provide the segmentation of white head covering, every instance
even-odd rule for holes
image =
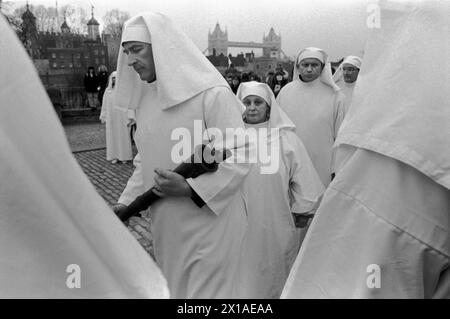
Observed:
[[[0,127],[0,273],[0,298],[168,298],[168,289],[161,271],[97,193],[71,153],[62,127],[45,92],[33,65],[26,52],[2,15],[0,15],[0,99],[1,106]],[[80,275],[80,288],[74,288],[77,273]]]
[[[329,86],[335,91],[341,90],[334,82],[332,76],[331,65],[329,61],[327,53],[321,49],[313,47],[309,47],[302,50],[299,54],[296,60],[295,67],[294,65],[293,79],[300,81],[299,76],[298,64],[304,59],[309,58],[316,58],[324,64],[324,67],[319,78],[320,78],[320,81]]]
[[[339,66],[334,75],[333,74],[333,79],[335,83],[337,83],[343,79],[343,65],[346,64],[350,64],[359,69],[361,69],[362,61],[362,59],[360,57],[356,56],[347,56]]]
[[[128,20],[126,28],[124,28],[122,33],[121,44],[131,41],[137,41],[147,43],[151,43],[151,36],[149,32],[148,28],[145,22],[141,16],[139,16],[134,19]]]
[[[348,144],[374,151],[401,161],[415,168],[450,190],[450,80],[450,59],[447,58],[450,52],[449,32],[450,28],[450,1],[427,1],[413,2],[381,1],[382,28],[372,30],[365,49],[364,66],[360,72],[352,103],[359,107],[350,108],[341,127],[336,144]]]
[[[255,80],[250,82],[245,82],[241,83],[236,94],[240,101],[243,101],[244,98],[250,95],[258,96],[264,99],[270,107],[269,128],[288,129],[294,130],[295,126],[278,104],[274,95],[272,91],[269,86],[265,83],[256,82]],[[244,113],[246,109],[244,105],[243,106],[242,113]]]
[[[149,12],[138,15],[125,22],[122,43],[134,39],[143,39],[143,28],[147,29],[150,35],[156,72],[156,84],[158,97],[160,105],[163,109],[177,105],[212,87],[221,86],[229,87],[224,78],[206,58],[188,37],[166,17],[162,14]],[[135,109],[139,107],[142,98],[149,84],[141,80],[133,68],[127,65],[127,57],[120,49],[118,61],[118,73],[116,93],[117,93],[116,102],[119,107]]]

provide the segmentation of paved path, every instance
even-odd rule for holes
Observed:
[[[68,125],[64,127],[69,144],[77,161],[98,192],[110,206],[114,205],[117,201],[134,169],[134,167],[131,161],[123,164],[112,164],[106,160],[105,135],[105,126],[99,123],[90,123],[88,124],[82,124]],[[133,235],[149,254],[153,257],[152,235],[150,231],[151,221],[149,217],[135,217],[130,219],[128,228]],[[136,150],[133,146],[133,154],[136,154]]]
[[[87,123],[85,124],[72,124],[64,126],[69,144],[73,152],[92,149],[98,148],[102,148],[106,147],[105,125],[98,123]]]

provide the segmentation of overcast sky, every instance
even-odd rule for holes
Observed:
[[[282,39],[282,49],[288,56],[294,56],[303,48],[309,46],[319,47],[328,52],[333,61],[347,55],[360,55],[363,49],[367,32],[366,21],[369,15],[367,11],[368,4],[378,2],[374,0],[242,0],[91,0],[59,0],[58,5],[72,4],[81,5],[88,13],[92,4],[95,8],[95,16],[100,23],[106,11],[116,8],[128,12],[133,15],[143,11],[157,11],[165,14],[183,28],[187,34],[203,52],[207,47],[207,38],[209,29],[213,30],[217,20],[223,31],[227,26],[229,41],[247,41],[262,42],[263,33],[268,33],[272,26],[277,34],[281,33]],[[37,5],[55,6],[55,0],[29,0],[30,4]],[[235,54],[241,51],[248,52],[252,49],[232,49],[230,53]],[[19,4],[26,4],[23,0],[11,0]]]

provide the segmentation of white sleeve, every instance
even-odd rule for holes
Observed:
[[[345,116],[345,94],[340,91],[338,91],[335,96],[335,99],[333,107],[334,109],[333,117],[333,121],[334,137],[333,135],[334,140],[336,140],[340,127]]]
[[[317,207],[324,191],[324,187],[316,171],[304,146],[300,139],[292,131],[292,134],[288,134],[282,137],[282,145],[284,154],[287,158],[290,166],[290,185],[289,190],[291,210],[294,213],[299,214],[312,213]]]
[[[345,94],[340,91],[339,90],[336,94],[334,103],[333,108],[334,108],[333,119],[333,125],[334,131],[333,130],[334,137],[333,135],[333,140],[336,141],[340,127],[342,123],[345,116]],[[333,147],[332,154],[331,167],[331,171],[334,175],[336,172],[336,148]]]
[[[250,164],[245,162],[245,158],[241,158],[249,144],[242,143],[234,145],[234,149],[231,150],[232,155],[224,162],[220,163],[217,171],[212,174],[204,174],[194,179],[190,178],[186,180],[189,185],[214,213],[218,215],[226,208],[239,190],[241,185],[250,169]],[[216,88],[205,93],[204,104],[204,110],[205,124],[207,128],[216,128],[222,132],[223,139],[220,144],[216,139],[213,145],[219,149],[228,145],[225,132],[227,128],[240,129],[244,132],[244,124],[241,117],[241,104],[237,98],[230,89],[222,88]],[[232,146],[234,141],[228,141]]]
[[[108,92],[105,92],[103,96],[103,99],[101,108],[101,112],[99,118],[100,120],[105,121],[107,120],[107,105],[109,102],[109,96]]]
[[[121,204],[128,205],[136,199],[139,195],[143,194],[146,190],[145,190],[142,172],[142,167],[141,160],[139,152],[134,158],[133,162],[135,169],[132,175],[128,181],[127,184],[118,201]]]

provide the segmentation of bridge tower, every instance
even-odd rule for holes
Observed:
[[[213,55],[214,50],[216,55],[220,55],[221,53],[225,56],[227,56],[228,52],[228,34],[226,29],[225,32],[222,31],[218,22],[217,21],[214,31],[208,33],[208,51],[209,55]]]
[[[280,59],[281,55],[281,35],[277,35],[272,27],[269,32],[268,36],[263,35],[263,44],[266,44],[272,46],[269,48],[263,48],[263,55],[267,57],[270,57]]]

